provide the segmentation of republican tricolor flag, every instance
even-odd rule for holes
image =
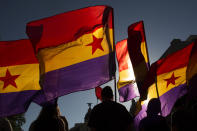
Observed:
[[[73,92],[89,89],[96,87],[107,82],[113,78],[115,70],[115,58],[114,54],[113,31],[113,11],[111,7],[103,6],[93,6],[64,13],[43,19],[31,22],[27,24],[27,33],[36,50],[38,59],[40,63],[41,77],[41,84],[43,88],[45,94],[48,100]]]
[[[149,81],[157,80],[151,84],[148,82],[144,84],[147,84],[148,89],[147,100],[143,101],[142,102],[142,109],[135,118],[135,124],[139,124],[138,122],[142,119],[147,116],[146,112],[148,103],[152,98],[159,98],[161,103],[161,113],[163,116],[167,116],[171,111],[177,99],[187,93],[188,89],[187,90],[186,79],[186,73],[192,48],[193,48],[194,43],[190,44],[184,48],[176,52],[171,54],[164,58],[159,60],[150,66],[153,70],[149,69],[154,72],[150,72],[150,74],[156,74],[149,77],[152,77],[152,80],[149,78],[151,80]]]
[[[8,41],[1,41],[0,44],[0,117],[8,116],[20,113],[24,113],[27,109],[31,101],[36,93],[40,90],[39,81],[39,65],[37,60],[34,54],[33,48],[29,40],[25,39],[24,40]]]
[[[147,47],[146,43],[145,36],[143,21],[140,21],[130,25],[128,28],[128,39],[123,40],[117,43],[116,45],[116,49],[117,59],[119,67],[119,75],[118,88],[120,101],[123,102],[130,100],[138,96],[143,95],[144,95],[144,93],[142,89],[142,84],[144,81],[149,69],[149,61]],[[140,90],[140,95],[139,93]]]
[[[141,96],[145,94],[144,93],[142,89],[142,85],[144,81],[150,67],[149,61],[148,52],[146,41],[144,26],[143,21],[140,21],[133,24],[128,27],[128,37],[127,41],[128,45],[128,50],[131,61],[133,68],[135,76],[135,79]]]
[[[134,98],[138,96],[139,96],[139,94],[136,82],[135,83],[135,78],[133,69],[129,54],[128,52],[127,39],[121,41],[116,44],[116,53],[119,69],[119,79],[117,85],[118,86],[119,98],[120,102],[125,102]]]

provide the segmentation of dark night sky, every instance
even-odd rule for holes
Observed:
[[[142,20],[144,21],[146,37],[150,60],[150,63],[152,63],[158,59],[165,51],[170,45],[170,42],[175,38],[179,38],[182,40],[186,40],[188,36],[193,34],[197,35],[197,14],[197,7],[196,9],[197,1],[195,0],[0,0],[0,40],[4,41],[9,40],[15,40],[27,38],[27,35],[25,34],[26,24],[28,22],[61,13],[89,6],[100,5],[108,5],[114,8],[115,38],[115,42],[119,41],[123,39],[127,38],[127,29],[129,25],[138,21]],[[94,90],[85,91],[74,93],[61,97],[59,101],[60,109],[63,115],[67,117],[69,123],[69,127],[73,127],[74,123],[84,122],[83,121],[84,116],[87,110],[87,102],[92,102],[95,106],[96,102],[96,98],[94,94]],[[27,131],[30,124],[37,116],[41,107],[32,103],[25,116],[27,122],[23,127],[25,131]],[[127,109],[131,103],[126,103]]]

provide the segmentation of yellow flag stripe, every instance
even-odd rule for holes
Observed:
[[[118,89],[126,85],[127,84],[131,83],[135,81],[135,78],[132,68],[128,68],[127,70],[122,70],[124,71],[119,72],[119,78],[118,85]]]
[[[170,72],[165,73],[158,76],[157,77],[157,85],[159,96],[161,96],[165,93],[172,89],[173,89],[173,88],[186,83],[186,71],[187,67],[182,67],[184,68],[181,68],[174,70]],[[148,101],[153,98],[157,98],[158,97],[157,94],[156,87],[155,83],[151,85],[148,90],[148,94],[147,99],[146,101]],[[174,71],[174,76],[176,77],[180,76],[179,78],[175,80],[175,85],[171,84],[170,83],[167,88],[167,80],[166,82],[164,79],[169,79],[172,75]],[[142,103],[143,105],[145,102],[144,100]]]
[[[17,88],[9,84],[5,89],[3,89],[4,83],[4,82],[0,80],[0,93],[18,92],[28,90],[39,90],[41,89],[39,85],[39,64],[27,64],[23,65],[11,66],[4,67],[0,67],[0,72],[1,70],[0,77],[5,77],[7,69],[9,70],[11,75],[20,75],[15,81]]]
[[[141,51],[145,59],[145,62],[148,63],[148,54],[147,56],[146,44],[144,40],[141,44]]]
[[[38,55],[39,60],[41,64],[41,74],[45,72],[47,72],[62,68],[68,66],[84,61],[98,57],[108,54],[110,52],[111,52],[109,48],[109,44],[111,44],[112,49],[113,51],[113,30],[111,29],[109,29],[109,34],[108,38],[106,37],[103,26],[94,31],[93,33],[85,34],[79,38],[75,41],[63,44],[57,47],[47,48],[41,50]],[[104,51],[97,49],[92,55],[92,46],[86,46],[89,44],[93,42],[93,35],[97,38],[103,38],[101,45],[104,50]]]

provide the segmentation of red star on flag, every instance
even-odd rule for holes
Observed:
[[[8,69],[7,68],[6,75],[5,77],[0,77],[0,81],[3,81],[4,83],[3,89],[4,89],[9,85],[11,85],[15,87],[16,89],[17,87],[17,86],[15,82],[15,80],[20,76],[18,75],[11,75]]]
[[[93,34],[93,42],[85,46],[92,46],[92,54],[94,54],[94,52],[98,49],[102,50],[103,51],[104,51],[103,46],[102,48],[101,43],[103,39],[104,38],[98,38],[100,39],[96,38]]]
[[[172,75],[170,78],[166,79],[163,80],[167,81],[167,86],[166,89],[170,83],[171,84],[175,85],[175,80],[179,78],[181,76],[175,77],[174,75],[174,71]]]

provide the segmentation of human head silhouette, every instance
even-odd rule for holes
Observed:
[[[147,115],[158,115],[159,112],[160,114],[161,110],[161,103],[159,99],[158,98],[154,98],[150,100],[148,104],[147,111]]]
[[[113,92],[110,86],[107,86],[103,88],[101,94],[102,100],[104,101],[109,100],[113,100]]]

